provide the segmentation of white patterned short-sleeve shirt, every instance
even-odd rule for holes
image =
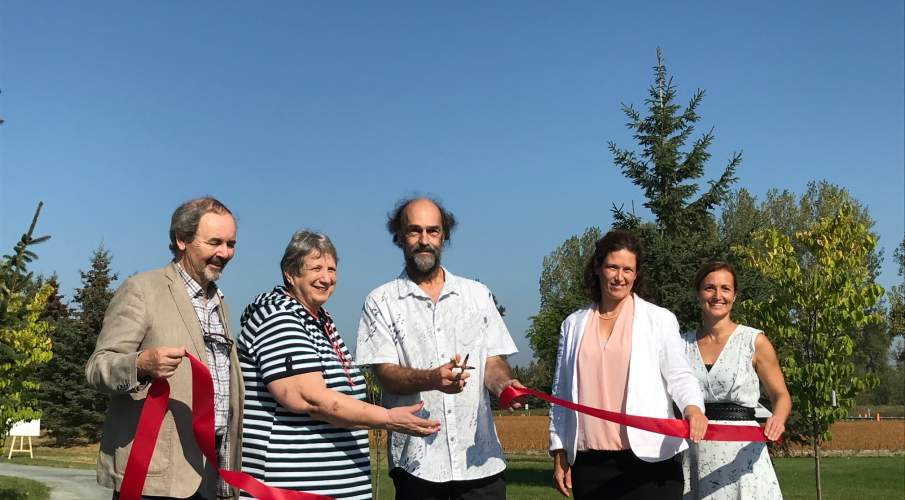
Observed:
[[[456,354],[469,355],[468,365],[475,367],[463,392],[456,394],[431,391],[402,395],[383,391],[383,405],[389,408],[425,402],[420,416],[439,421],[442,427],[438,433],[423,438],[396,433],[389,433],[389,454],[390,468],[400,467],[414,476],[433,482],[472,480],[490,476],[505,470],[505,463],[492,418],[489,393],[482,382],[487,357],[517,353],[517,349],[496,307],[490,290],[479,282],[455,276],[445,269],[445,282],[436,305],[404,272],[397,278],[375,289],[366,297],[358,330],[356,361],[362,365],[389,363],[416,369],[432,369],[446,363]]]

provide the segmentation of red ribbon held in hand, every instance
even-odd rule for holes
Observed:
[[[192,373],[192,426],[195,439],[202,453],[225,482],[263,500],[332,500],[332,497],[271,487],[243,472],[220,469],[215,448],[214,425],[213,384],[208,368],[194,356],[187,353]],[[134,439],[119,492],[119,499],[124,500],[139,500],[162,421],[166,412],[170,391],[169,385],[166,379],[157,379],[151,385],[140,415]]]
[[[504,408],[509,407],[512,400],[518,397],[530,395],[571,410],[630,427],[669,436],[688,439],[690,434],[689,425],[685,420],[628,415],[623,413],[609,411],[578,404],[568,401],[528,388],[516,388],[509,386],[501,393],[499,398],[500,406]],[[765,442],[766,438],[761,427],[748,425],[740,426],[721,424],[709,424],[702,440],[717,441]]]

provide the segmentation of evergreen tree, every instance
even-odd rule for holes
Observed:
[[[111,257],[107,250],[99,248],[93,252],[89,271],[80,271],[82,286],[74,292],[74,302],[78,308],[72,316],[58,319],[54,333],[54,357],[44,371],[44,385],[41,398],[44,409],[44,426],[57,444],[70,444],[82,440],[93,442],[99,440],[109,397],[87,386],[81,375],[84,371],[84,367],[94,348],[102,325],[105,311],[113,294],[111,283],[118,278],[110,269]]]
[[[89,355],[93,350],[98,335],[103,325],[103,321],[106,310],[113,295],[112,283],[119,278],[117,274],[112,272],[110,265],[112,258],[109,252],[101,246],[93,252],[91,260],[91,268],[87,271],[80,271],[82,286],[74,292],[74,301],[78,306],[78,312],[77,316],[80,324],[92,337],[90,344],[91,348]]]
[[[43,283],[51,288],[51,292],[44,310],[42,317],[46,320],[52,322],[67,318],[73,313],[68,305],[64,302],[64,298],[60,292],[60,286],[58,277],[55,273]]]
[[[678,92],[663,62],[661,51],[657,48],[657,63],[654,67],[654,82],[648,92],[646,117],[629,105],[623,105],[623,111],[629,120],[628,125],[640,149],[640,153],[620,148],[613,142],[608,143],[614,162],[626,177],[643,190],[646,198],[644,205],[653,213],[655,221],[644,224],[639,217],[620,208],[612,208],[616,227],[632,230],[638,234],[646,255],[640,267],[655,286],[651,287],[651,300],[674,312],[684,329],[693,329],[699,322],[699,312],[690,288],[695,272],[703,261],[725,256],[727,248],[720,243],[712,210],[727,198],[731,184],[736,181],[735,172],[741,161],[741,153],[734,153],[719,178],[708,182],[710,187],[700,194],[697,179],[703,176],[705,165],[712,155],[707,151],[715,138],[712,129],[695,140],[687,151],[682,150],[691,137],[700,118],[697,111],[705,92],[698,88],[683,111],[675,101]]]
[[[718,180],[708,182],[710,187],[701,194],[696,180],[703,176],[705,165],[711,156],[708,150],[714,138],[712,129],[695,140],[687,151],[683,150],[700,120],[697,110],[704,97],[704,90],[696,90],[683,112],[675,102],[677,92],[663,62],[661,51],[657,49],[653,83],[648,92],[646,117],[629,105],[623,105],[623,110],[629,121],[627,125],[633,132],[641,152],[621,149],[613,142],[608,143],[614,162],[626,177],[643,190],[646,198],[644,205],[653,213],[655,221],[645,222],[637,215],[613,206],[614,227],[633,231],[641,241],[644,255],[639,267],[652,285],[648,299],[674,312],[685,330],[696,328],[700,316],[691,288],[694,274],[701,263],[712,258],[724,258],[729,249],[720,240],[712,210],[727,197],[741,159],[741,153],[733,154]],[[553,374],[560,324],[567,315],[588,303],[583,280],[584,269],[594,250],[594,243],[603,235],[599,227],[590,227],[580,236],[571,237],[544,259],[540,285],[541,304],[537,315],[533,316],[527,334],[540,366],[537,373]],[[550,380],[540,389],[549,389]]]

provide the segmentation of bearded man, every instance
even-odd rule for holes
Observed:
[[[382,403],[389,408],[424,402],[423,417],[441,421],[440,431],[426,438],[390,433],[388,438],[390,474],[394,481],[397,500],[420,499],[505,499],[506,489],[502,475],[505,463],[492,418],[489,395],[498,396],[507,386],[523,387],[512,375],[505,357],[518,351],[497,309],[491,291],[481,283],[454,275],[441,265],[442,251],[456,224],[455,217],[434,200],[423,198],[401,200],[389,215],[387,225],[393,241],[403,252],[406,267],[397,278],[375,289],[366,297],[359,325],[356,358],[361,365],[371,365],[383,390]]]

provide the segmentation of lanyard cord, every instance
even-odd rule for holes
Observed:
[[[351,362],[344,354],[337,339],[337,335],[331,318],[325,312],[326,319],[323,323],[323,330],[325,334],[330,342],[335,354],[337,355],[350,387],[354,386],[350,371]]]

